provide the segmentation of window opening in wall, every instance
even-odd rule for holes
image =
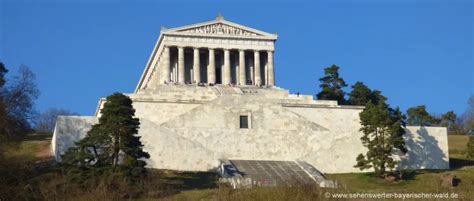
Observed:
[[[240,128],[244,128],[247,129],[249,128],[248,117],[247,115],[241,115],[240,118]]]

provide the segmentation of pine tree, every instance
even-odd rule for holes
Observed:
[[[424,105],[420,105],[418,106],[412,107],[407,110],[407,116],[408,116],[407,120],[407,124],[411,126],[434,126],[438,125],[441,121],[441,120],[436,118],[429,114],[426,110],[426,106]]]
[[[322,91],[317,94],[317,98],[321,100],[337,100],[339,105],[340,104],[345,104],[346,100],[345,99],[345,92],[341,89],[343,88],[347,86],[347,85],[344,80],[340,77],[339,76],[339,66],[338,66],[334,64],[332,66],[324,68],[324,73],[326,75],[319,79],[320,83],[321,90]]]
[[[132,101],[125,95],[119,93],[115,93],[107,98],[101,113],[102,115],[99,119],[99,123],[93,126],[84,139],[76,143],[76,146],[68,150],[62,157],[64,166],[75,170],[89,170],[93,172],[102,172],[108,170],[115,172],[121,172],[128,177],[134,177],[146,174],[145,164],[147,163],[142,159],[149,158],[149,154],[143,151],[143,145],[137,135],[139,126],[139,120],[134,117],[135,111],[132,105]]]
[[[465,133],[462,128],[462,126],[458,120],[456,113],[453,112],[455,111],[449,111],[443,114],[442,114],[438,121],[440,121],[439,126],[442,126],[447,128],[448,134],[465,134]]]
[[[353,86],[352,84],[352,91],[347,95],[349,95],[348,104],[353,105],[359,105],[363,106],[370,102],[370,101],[375,104],[378,104],[379,101],[384,101],[387,99],[383,96],[382,96],[380,91],[376,90],[373,91],[367,86],[362,82],[357,81]]]
[[[376,175],[382,177],[387,176],[388,171],[392,171],[397,162],[393,158],[394,152],[398,150],[405,154],[407,151],[403,137],[404,133],[405,135],[403,116],[399,108],[393,109],[388,106],[384,101],[380,101],[378,104],[368,103],[365,108],[360,114],[360,119],[362,127],[360,130],[365,134],[361,138],[363,146],[367,147],[368,151],[365,155],[361,153],[356,159],[357,163],[354,167],[360,168],[361,170],[373,168]]]

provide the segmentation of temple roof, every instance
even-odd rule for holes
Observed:
[[[267,39],[271,39],[276,40],[278,35],[262,31],[246,26],[239,24],[226,20],[220,15],[213,20],[183,26],[172,28],[168,28],[162,27],[161,34],[170,35],[196,35],[220,37],[243,37]]]

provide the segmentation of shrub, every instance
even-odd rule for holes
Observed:
[[[470,136],[469,139],[467,146],[466,153],[467,157],[470,158],[474,158],[474,136]]]

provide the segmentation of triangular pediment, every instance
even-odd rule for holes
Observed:
[[[222,23],[212,23],[214,24],[210,24],[202,26],[195,27],[187,29],[181,30],[178,32],[193,33],[206,34],[227,35],[233,35],[252,36],[256,36],[263,35],[254,32],[243,29],[238,27],[232,26]]]
[[[172,34],[173,33],[178,33],[202,35],[211,35],[232,36],[267,37],[276,38],[276,34],[272,34],[238,24],[225,20],[221,19],[217,19],[211,21],[200,23],[169,29],[162,30],[166,33]]]

